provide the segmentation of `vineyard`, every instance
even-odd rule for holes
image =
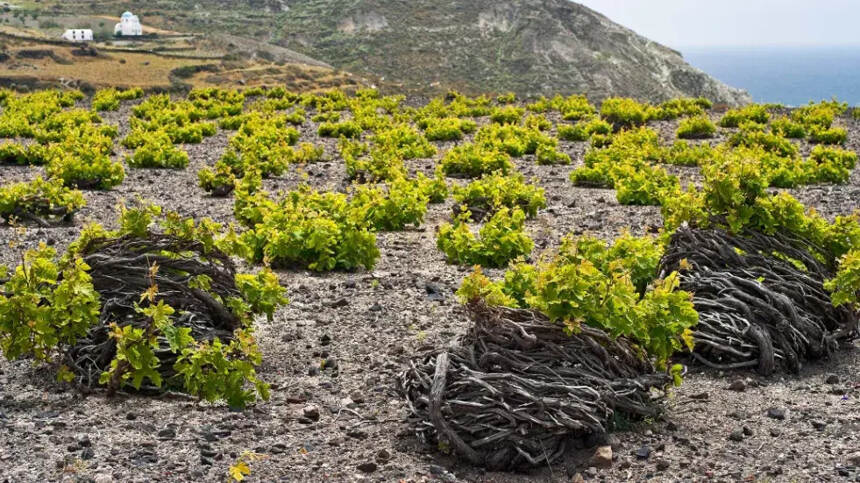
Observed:
[[[750,105],[727,111],[705,99],[684,98],[653,105],[621,97],[594,104],[583,96],[519,99],[513,94],[471,97],[454,92],[428,100],[384,95],[372,89],[310,93],[255,87],[242,90],[197,88],[182,96],[105,88],[88,97],[76,90],[0,91],[0,239],[6,246],[0,264],[0,458],[11,481],[28,480],[351,480],[366,476],[387,480],[569,480],[577,474],[614,480],[677,476],[732,479],[860,478],[860,349],[860,128],[860,111],[834,100],[804,106]]]

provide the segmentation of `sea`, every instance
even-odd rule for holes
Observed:
[[[757,103],[778,103],[790,106],[804,105],[811,101],[829,100],[834,97],[853,106],[860,106],[860,46],[812,47],[690,48],[680,49],[687,62],[729,85],[747,90]]]

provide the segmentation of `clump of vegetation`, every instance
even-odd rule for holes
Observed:
[[[802,123],[792,121],[789,117],[784,116],[772,121],[770,125],[771,131],[773,134],[787,138],[794,139],[803,139],[806,135],[806,129]]]
[[[495,123],[502,124],[518,124],[522,118],[524,111],[522,108],[511,106],[505,106],[507,107],[494,108],[490,116],[491,120]]]
[[[119,109],[121,101],[140,99],[144,94],[143,90],[139,88],[135,88],[124,90],[120,90],[112,88],[98,90],[93,96],[92,103],[92,108],[97,111],[115,111]]]
[[[645,124],[649,118],[648,107],[633,99],[627,98],[607,98],[601,105],[600,113],[602,118],[614,126],[616,130],[641,126]]]
[[[500,208],[480,229],[477,237],[466,223],[471,216],[468,212],[460,214],[453,224],[447,223],[440,226],[437,233],[437,246],[446,256],[449,263],[465,265],[480,265],[486,267],[503,267],[516,258],[529,255],[533,247],[533,242],[524,231],[526,215],[521,209]]]
[[[504,207],[511,208],[520,208],[530,218],[537,215],[538,210],[546,207],[546,201],[544,189],[534,184],[527,184],[522,174],[516,174],[507,176],[495,173],[476,180],[463,187],[455,187],[453,196],[455,201],[460,205],[464,205],[473,218],[479,220],[496,212]]]
[[[586,141],[591,137],[595,135],[609,135],[612,131],[612,125],[601,119],[594,119],[587,122],[580,122],[574,125],[560,124],[557,127],[558,135],[559,139],[567,141]]]
[[[262,358],[253,336],[254,314],[272,315],[277,306],[287,301],[275,275],[266,269],[256,274],[236,273],[226,253],[220,250],[220,225],[204,219],[199,224],[170,213],[160,221],[156,233],[153,216],[160,214],[160,208],[148,206],[137,209],[122,209],[118,231],[107,231],[99,225],[88,226],[62,259],[57,259],[55,250],[44,245],[25,253],[22,264],[4,279],[0,304],[0,349],[8,359],[29,358],[58,366],[57,379],[90,386],[103,385],[110,394],[124,387],[179,390],[212,402],[224,400],[232,407],[242,408],[259,398],[268,399],[269,385],[257,378],[255,368]],[[117,271],[115,259],[125,260],[122,270]],[[171,291],[159,292],[159,287],[171,287]]]
[[[341,122],[325,122],[321,124],[318,129],[319,136],[324,137],[330,137],[337,138],[341,137],[350,138],[359,138],[363,131],[360,125],[352,121],[345,121]]]
[[[670,164],[684,166],[700,166],[706,162],[710,161],[715,155],[714,149],[709,143],[697,144],[692,144],[686,141],[680,140],[674,143],[665,153],[665,157],[660,161]]]
[[[425,128],[425,136],[430,141],[451,141],[462,140],[466,134],[470,134],[476,130],[477,126],[474,121],[462,119],[454,117],[448,117],[444,118],[432,118],[426,119],[423,123],[419,123],[419,127]]]
[[[711,122],[709,118],[705,116],[689,117],[682,120],[677,131],[678,138],[683,139],[701,139],[713,137],[716,132],[716,126]]]
[[[126,161],[131,168],[162,168],[181,169],[186,167],[189,162],[188,154],[171,143],[168,134],[161,132],[145,133],[143,143],[131,156],[127,157]]]
[[[449,176],[479,177],[485,174],[499,172],[506,174],[513,169],[513,165],[507,153],[485,145],[468,143],[463,145],[457,146],[449,150],[442,159],[441,166],[444,173]]]
[[[759,124],[767,124],[770,119],[770,114],[765,106],[756,104],[752,104],[741,108],[729,110],[720,120],[720,126],[730,128],[736,128],[745,123],[751,122]]]
[[[33,224],[39,226],[48,226],[71,222],[75,213],[86,205],[82,192],[66,188],[61,179],[47,180],[37,176],[32,182],[13,183],[0,187],[0,216],[6,224]]]
[[[254,181],[253,177],[247,177],[246,181],[238,186],[236,191],[235,217],[248,228],[237,240],[246,258],[256,263],[266,260],[273,266],[288,268],[301,267],[316,271],[353,270],[360,267],[371,269],[379,256],[375,235],[367,225],[366,217],[357,217],[345,194],[327,192],[323,193],[304,187],[289,193],[277,200],[272,199],[268,193],[259,189],[259,181]]]

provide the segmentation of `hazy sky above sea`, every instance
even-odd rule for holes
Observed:
[[[677,49],[704,47],[825,46],[848,45],[860,46],[860,0],[719,0],[715,1],[693,0],[573,0],[591,8],[646,37]]]

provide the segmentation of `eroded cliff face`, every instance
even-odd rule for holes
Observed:
[[[278,19],[278,43],[343,69],[383,76],[389,81],[402,82],[404,87],[420,90],[434,86],[477,92],[513,90],[521,95],[583,93],[595,99],[617,94],[656,102],[680,96],[704,96],[718,103],[737,104],[751,101],[746,92],[729,87],[686,63],[680,53],[641,36],[582,5],[565,0],[287,0]]]

